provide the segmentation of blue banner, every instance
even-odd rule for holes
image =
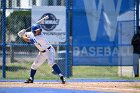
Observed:
[[[133,49],[131,45],[131,40],[134,34],[135,28],[135,17],[134,15],[135,11],[134,6],[135,8],[135,0],[73,0],[72,15],[73,15],[72,28],[73,34],[72,32],[73,40],[73,65],[104,65],[132,65],[133,61]]]

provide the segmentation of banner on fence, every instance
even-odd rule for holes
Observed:
[[[36,23],[38,20],[46,16],[47,14],[49,18],[45,20],[44,19],[41,23],[41,26],[43,30],[43,32],[46,36],[47,40],[51,42],[65,42],[66,40],[66,10],[64,6],[33,6],[32,9],[32,24]]]
[[[131,44],[131,40],[134,34],[135,28],[135,0],[73,0],[73,18],[72,28],[73,44],[73,65],[132,65],[133,59],[133,54]]]

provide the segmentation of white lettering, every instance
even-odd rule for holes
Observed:
[[[99,56],[103,56],[103,47],[97,47],[97,55]]]
[[[87,56],[88,55],[88,51],[87,51],[86,47],[83,47],[81,51],[81,53],[83,56]]]
[[[80,54],[80,48],[78,47],[74,47],[73,50],[73,55],[75,56],[79,56]]]
[[[94,41],[96,40],[97,32],[98,30],[100,17],[101,13],[102,5],[101,0],[99,0],[98,8],[95,1],[96,0],[84,0],[85,7],[87,19],[88,20],[88,24],[90,33],[91,40]]]
[[[59,24],[59,20],[47,20],[46,19],[45,24],[57,24],[55,25]]]
[[[89,50],[89,56],[95,56],[96,55],[95,48],[96,47],[90,47]]]
[[[92,41],[96,41],[97,34],[99,26],[100,19],[101,15],[101,11],[102,13],[103,12],[104,20],[105,18],[104,23],[105,21],[104,26],[105,30],[108,36],[110,41],[113,41],[115,37],[117,25],[117,17],[119,14],[122,1],[123,0],[118,0],[117,6],[115,6],[114,1],[115,0],[98,0],[99,1],[97,6],[96,1],[96,0],[84,0],[85,8],[87,16],[88,23],[90,34],[91,39]],[[104,10],[105,11],[102,11],[102,7]]]
[[[116,47],[111,47],[107,46],[109,47],[74,47],[73,50],[73,56],[88,56],[93,57],[91,56],[95,57],[110,56],[132,56],[133,54],[133,53],[132,49],[133,51],[132,47],[129,46],[125,46],[120,48]]]
[[[104,50],[104,56],[110,56],[111,54],[111,48],[109,47],[105,47]]]
[[[112,52],[112,56],[113,56],[117,55],[118,57],[118,49],[119,48],[115,47]]]

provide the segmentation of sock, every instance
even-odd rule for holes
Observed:
[[[54,64],[52,67],[53,69],[60,77],[64,75],[61,74],[61,72],[57,64]]]
[[[30,79],[34,80],[34,77],[36,73],[36,70],[31,69],[30,74]]]

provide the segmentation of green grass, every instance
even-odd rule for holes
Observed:
[[[118,79],[116,80],[120,79],[121,81],[121,79],[134,80],[139,80],[140,78],[136,77],[138,78],[128,77],[122,77],[118,76],[118,66],[73,66],[73,77],[70,78],[81,78],[96,79],[115,79],[113,80]]]
[[[80,78],[97,79],[140,79],[138,78],[119,77],[118,74],[118,67],[104,66],[73,66],[73,72],[72,70],[73,76],[69,78],[71,79],[72,78]],[[13,63],[7,63],[6,72],[6,79],[25,79],[29,77],[30,69],[30,68],[32,64],[32,62],[17,62]],[[52,74],[51,71],[52,70],[50,66],[46,63],[45,63],[39,67],[35,76],[35,79],[46,80],[54,79],[58,79],[58,77]],[[0,74],[0,77],[2,77],[1,75],[3,74]],[[1,73],[2,73],[1,69],[0,72]]]
[[[117,67],[111,67],[107,66],[109,67],[103,66],[74,66],[73,69],[73,74],[74,78],[111,78],[119,76],[117,74]]]
[[[29,77],[30,69],[30,68],[32,64],[31,62],[23,62],[21,63],[11,63],[7,64],[6,71],[6,79],[25,79]],[[51,68],[47,65],[49,64],[45,63],[39,67],[35,76],[35,79],[47,79],[45,80],[52,79],[56,79],[57,77],[58,76],[54,76],[51,72]],[[0,74],[0,76],[1,78],[2,76]],[[0,72],[1,73],[1,70]]]

